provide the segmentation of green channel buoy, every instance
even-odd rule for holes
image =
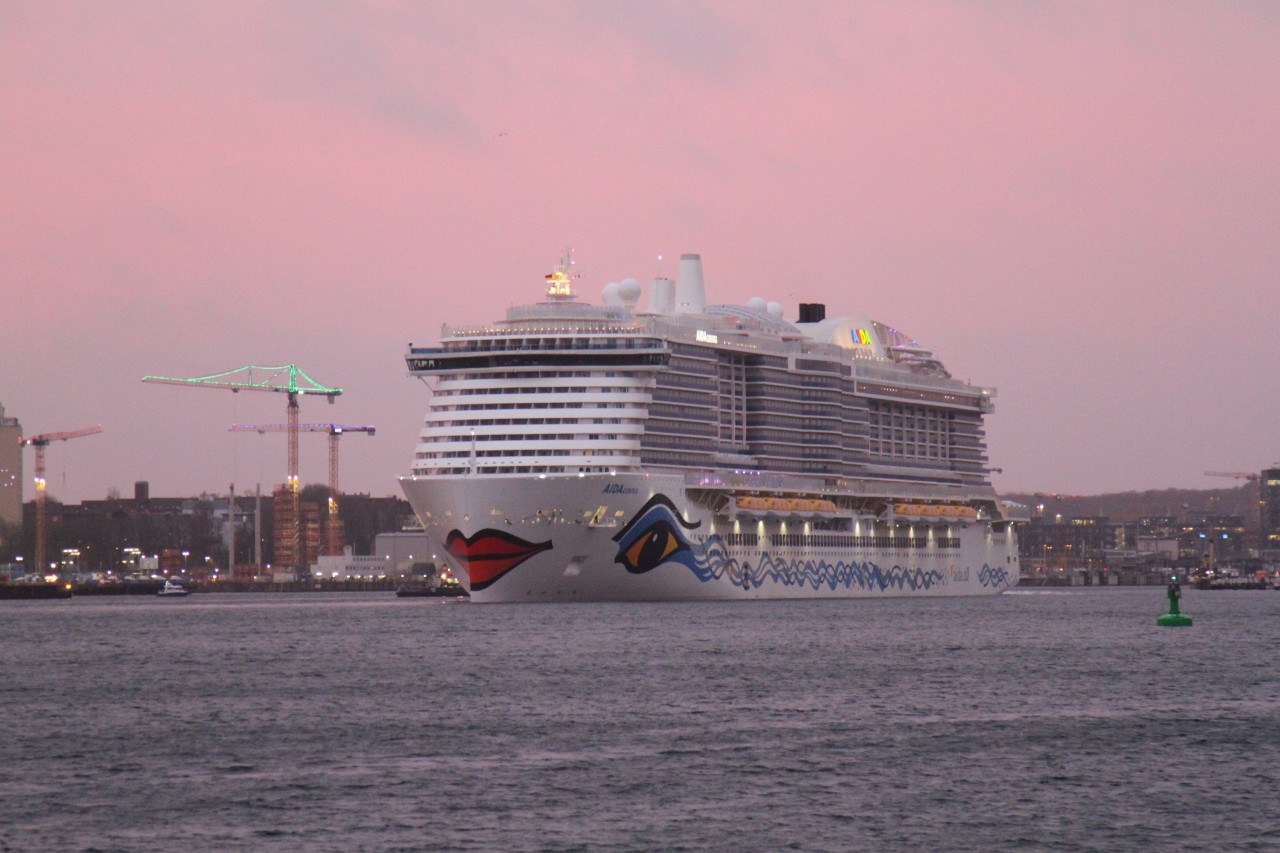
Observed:
[[[1157,626],[1164,627],[1191,627],[1193,618],[1179,612],[1179,601],[1181,593],[1176,577],[1172,577],[1168,586],[1169,613],[1160,615],[1157,619]]]

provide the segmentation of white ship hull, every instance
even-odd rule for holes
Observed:
[[[829,530],[840,511],[741,512],[732,501],[722,501],[719,513],[708,508],[705,490],[691,489],[683,475],[656,473],[544,477],[447,475],[411,476],[400,479],[408,501],[438,547],[438,554],[478,602],[773,599],[983,595],[1000,593],[1017,583],[1019,573],[1015,538],[1006,525],[981,518],[897,522],[846,513],[842,530]],[[884,535],[892,526],[900,535]]]

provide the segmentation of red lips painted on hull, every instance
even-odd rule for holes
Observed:
[[[531,557],[553,547],[552,542],[532,543],[500,530],[485,528],[466,538],[458,529],[450,531],[444,542],[444,548],[467,569],[472,591],[482,590]]]

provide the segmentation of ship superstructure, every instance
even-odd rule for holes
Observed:
[[[744,306],[706,305],[699,255],[682,255],[678,279],[654,279],[646,309],[640,309],[641,285],[630,279],[604,285],[602,307],[576,301],[571,258],[568,254],[546,281],[543,302],[509,309],[505,320],[481,326],[444,326],[439,347],[411,347],[406,359],[411,374],[427,379],[433,392],[405,493],[424,527],[441,545],[444,559],[480,601],[658,599],[992,593],[1017,583],[1017,549],[1009,512],[990,486],[982,416],[992,411],[993,390],[954,380],[931,351],[887,325],[857,316],[827,317],[824,305],[802,304],[797,322],[783,320],[781,305],[754,298]]]

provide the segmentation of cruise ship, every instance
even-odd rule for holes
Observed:
[[[444,326],[438,347],[408,346],[407,367],[431,392],[410,475],[400,478],[404,493],[443,560],[478,602],[746,599],[980,595],[1001,593],[1020,578],[1015,526],[1020,508],[1002,503],[991,485],[983,418],[993,410],[994,389],[956,380],[932,351],[891,326],[858,315],[828,316],[824,304],[801,303],[796,320],[786,320],[781,304],[754,297],[744,305],[707,304],[700,255],[682,254],[676,279],[655,278],[646,289],[634,278],[603,284],[599,306],[578,300],[571,252],[541,283],[542,301],[508,309],[504,319],[482,325]]]

